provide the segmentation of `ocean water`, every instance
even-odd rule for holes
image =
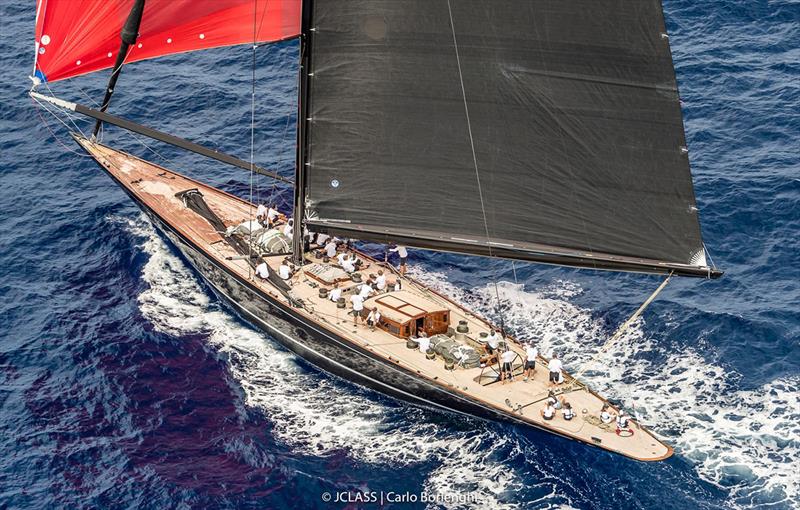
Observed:
[[[613,398],[634,404],[643,421],[676,447],[675,457],[660,463],[639,463],[535,431],[415,408],[322,373],[286,351],[219,302],[129,200],[67,137],[71,119],[43,113],[26,95],[32,59],[34,4],[10,0],[0,3],[0,150],[0,508],[323,508],[323,492],[385,491],[437,497],[431,508],[800,508],[800,245],[800,3],[795,0],[664,0],[684,110],[686,128],[705,241],[716,263],[727,272],[720,281],[676,279],[587,377],[593,385]],[[545,352],[557,347],[572,368],[595,355],[607,337],[660,283],[656,277],[610,274],[411,251],[412,274],[488,316],[495,316],[493,278],[498,278],[504,323],[518,335],[538,337]],[[126,66],[110,109],[116,113],[247,158],[250,150],[250,48],[239,47],[169,57]],[[257,50],[256,162],[289,175],[293,172],[297,43],[286,42]],[[110,128],[105,141],[248,198],[249,175]],[[90,105],[100,100],[107,73],[53,84],[54,94]],[[291,201],[291,192],[260,177],[254,181],[254,197]],[[388,505],[397,508],[424,507],[420,502]],[[91,129],[89,122],[74,119],[80,129]]]

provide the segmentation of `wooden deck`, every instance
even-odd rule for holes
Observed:
[[[305,308],[296,308],[296,313],[309,317],[322,326],[394,363],[400,364],[416,372],[420,377],[468,395],[521,420],[635,459],[649,461],[665,459],[672,454],[672,449],[637,424],[632,423],[633,437],[623,437],[617,434],[614,424],[603,428],[595,424],[604,400],[568,377],[561,389],[572,389],[564,394],[577,415],[572,421],[565,421],[559,410],[555,419],[547,422],[540,417],[540,410],[548,393],[547,372],[543,358],[538,360],[535,376],[525,383],[519,375],[510,384],[490,383],[497,367],[483,369],[484,378],[480,378],[482,368],[446,370],[441,357],[429,361],[421,351],[408,349],[405,340],[379,329],[371,330],[363,324],[354,326],[349,304],[346,309],[339,309],[330,299],[319,298],[319,287],[326,285],[306,272],[325,270],[323,261],[308,253],[309,264],[295,274],[291,281],[293,298],[304,300]],[[269,282],[257,278],[245,260],[227,259],[237,255],[207,221],[184,206],[175,193],[194,188],[199,189],[210,207],[228,225],[235,225],[255,215],[255,207],[245,201],[231,195],[135,157],[86,140],[79,140],[85,149],[111,174],[146,205],[168,220],[174,228],[199,246],[203,246],[218,264],[226,266],[282,302],[287,300]],[[451,312],[450,323],[454,328],[461,319],[468,322],[470,336],[461,343],[476,345],[479,333],[489,330],[490,325],[475,314],[409,278],[403,277],[362,253],[357,254],[368,265],[359,271],[365,275],[383,268],[390,282],[402,277],[404,300],[417,300],[421,307],[435,305]],[[520,356],[515,363],[515,372],[519,374],[524,354],[524,347],[512,339],[510,345]],[[268,261],[276,270],[283,257],[269,257]]]

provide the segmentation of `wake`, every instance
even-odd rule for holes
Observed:
[[[176,335],[204,333],[212,347],[227,358],[231,375],[244,391],[245,405],[263,412],[273,425],[275,437],[296,453],[318,456],[343,451],[362,463],[401,465],[434,462],[423,489],[439,495],[476,494],[479,508],[516,508],[515,494],[535,492],[544,496],[525,503],[543,507],[570,502],[556,491],[557,476],[530,465],[539,481],[522,480],[508,464],[513,454],[534,447],[477,420],[469,432],[446,430],[424,420],[423,411],[410,406],[387,406],[333,377],[309,371],[296,363],[296,357],[275,345],[267,336],[243,324],[210,300],[190,270],[166,246],[143,215],[135,220],[113,218],[143,242],[141,247],[150,257],[141,274],[150,287],[138,297],[142,313],[159,330]],[[676,453],[692,461],[700,477],[729,491],[732,505],[743,506],[757,502],[800,504],[800,490],[795,461],[800,455],[800,400],[798,379],[777,380],[752,391],[736,390],[736,376],[705,360],[690,347],[679,353],[667,352],[646,336],[640,319],[583,379],[606,396],[634,405],[642,421],[676,448]],[[538,339],[540,350],[547,355],[556,349],[572,370],[594,356],[608,335],[602,323],[568,300],[583,291],[571,282],[559,282],[535,292],[510,283],[498,284],[507,327],[519,338]],[[443,274],[412,266],[411,275],[477,312],[490,315],[495,301],[494,286],[467,290],[451,285]]]
[[[629,331],[584,374],[583,379],[605,396],[634,407],[642,422],[675,447],[676,453],[692,461],[699,477],[731,492],[731,504],[741,505],[786,503],[800,505],[800,478],[797,474],[800,451],[800,380],[796,378],[778,379],[751,391],[737,390],[738,375],[727,373],[722,367],[706,362],[691,346],[680,352],[669,352],[645,335],[641,318]],[[595,356],[609,334],[588,312],[569,304],[567,300],[582,290],[569,282],[561,282],[536,292],[525,291],[522,285],[503,282],[498,285],[505,320],[510,331],[520,339],[539,339],[540,351],[549,356],[555,349],[573,371]],[[496,299],[494,285],[466,291],[449,284],[443,275],[416,268],[414,276],[435,288],[455,297],[464,305],[487,314],[491,313]]]

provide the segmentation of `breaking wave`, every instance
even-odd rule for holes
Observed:
[[[294,452],[317,456],[345,450],[351,458],[364,463],[403,465],[433,463],[424,483],[425,491],[443,496],[471,493],[477,496],[476,508],[516,508],[520,494],[537,493],[537,500],[525,502],[537,506],[565,505],[571,502],[557,491],[556,475],[536,466],[510,470],[509,459],[518,459],[530,445],[516,435],[501,435],[496,428],[478,421],[467,432],[441,427],[419,414],[425,412],[410,406],[396,406],[378,401],[368,392],[356,390],[336,378],[309,371],[294,356],[211,301],[188,267],[169,250],[144,216],[125,221],[127,230],[143,241],[141,247],[149,256],[141,274],[150,287],[139,295],[141,313],[159,330],[177,335],[200,333],[207,335],[210,345],[228,360],[231,375],[244,391],[246,406],[260,410],[273,425],[273,435]],[[746,506],[763,501],[800,503],[800,481],[794,476],[800,451],[800,386],[797,379],[777,380],[751,391],[736,390],[736,375],[706,361],[690,347],[679,353],[667,352],[645,334],[640,319],[583,378],[607,396],[633,405],[641,420],[676,447],[676,453],[691,461],[700,477],[730,492],[731,505]],[[587,310],[568,302],[583,290],[570,282],[560,281],[537,291],[526,291],[522,285],[501,282],[498,287],[508,329],[520,338],[537,338],[543,354],[558,350],[573,370],[595,355],[608,334],[606,327]],[[464,289],[452,285],[444,274],[414,266],[409,274],[471,308],[489,315],[495,300],[495,286]]]

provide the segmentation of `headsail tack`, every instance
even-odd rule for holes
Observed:
[[[135,45],[130,48],[126,63],[182,52],[254,42],[254,20],[256,42],[270,42],[295,37],[299,34],[301,0],[148,0],[145,5],[139,37]],[[40,80],[55,81],[112,67],[116,59],[120,44],[120,30],[131,10],[134,0],[38,0],[36,26],[36,55],[34,73]]]

